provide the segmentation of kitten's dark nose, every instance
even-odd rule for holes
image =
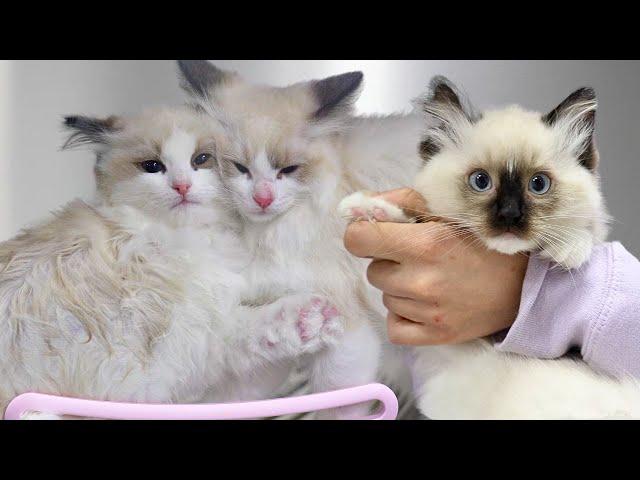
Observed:
[[[518,226],[522,223],[523,217],[523,207],[518,198],[504,198],[499,204],[497,210],[496,218],[498,226],[509,227]]]

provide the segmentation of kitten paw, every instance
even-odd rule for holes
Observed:
[[[318,351],[327,345],[336,343],[343,333],[343,318],[333,304],[327,299],[319,295],[300,294],[281,299],[281,305],[271,320],[271,326],[262,338],[261,344],[272,351],[279,351],[286,356],[294,356]]]
[[[373,196],[370,192],[360,191],[345,197],[338,206],[338,211],[341,216],[351,221],[364,220],[386,222],[391,222],[406,223],[410,221],[409,217],[405,214],[401,208],[381,198]]]

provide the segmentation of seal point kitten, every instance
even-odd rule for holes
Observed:
[[[488,248],[509,254],[529,252],[549,259],[552,264],[568,269],[579,268],[590,256],[593,246],[605,239],[608,221],[596,171],[599,159],[594,140],[596,97],[591,87],[578,89],[547,114],[527,111],[518,106],[476,113],[459,94],[455,86],[442,76],[431,81],[428,93],[416,102],[426,115],[428,126],[417,148],[425,163],[413,186],[426,200],[428,212],[408,212],[366,192],[358,192],[343,199],[339,206],[340,213],[347,218],[401,222],[442,221],[451,225],[452,235],[465,231]],[[429,418],[483,419],[640,418],[640,389],[636,380],[629,378],[615,379],[595,372],[584,362],[569,358],[543,360],[502,353],[496,350],[489,339],[480,339],[460,344],[414,348],[410,356],[418,407]]]
[[[354,207],[366,212],[374,207],[386,209],[395,221],[421,221],[433,217],[445,219],[455,228],[470,231],[489,248],[507,254],[535,251],[565,268],[577,268],[589,258],[593,245],[606,239],[608,217],[606,212],[596,170],[599,156],[594,141],[596,102],[595,92],[590,88],[579,88],[548,114],[527,111],[516,105],[477,114],[462,100],[455,86],[442,76],[432,80],[428,93],[416,102],[429,118],[430,124],[418,148],[425,164],[415,181],[414,188],[427,199],[428,211],[410,215],[378,199],[365,200],[373,205],[362,205],[363,193],[344,199],[339,208],[342,214],[352,217]]]

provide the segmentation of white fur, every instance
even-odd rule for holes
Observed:
[[[550,360],[533,359],[497,352],[487,341],[479,340],[464,345],[427,347],[417,348],[415,353],[416,391],[418,407],[423,414],[432,419],[587,419],[640,418],[640,386],[637,380],[629,378],[618,380],[596,373],[582,361],[565,358]]]
[[[487,238],[485,241],[486,246],[491,249],[507,254],[514,254],[525,251],[531,251],[536,249],[536,243],[532,241],[519,238],[510,233],[506,233],[493,237]]]
[[[61,420],[64,418],[58,415],[46,413],[38,412],[27,412],[21,416],[19,420]]]
[[[330,299],[340,313],[345,333],[338,343],[314,356],[310,361],[310,381],[314,392],[359,385],[373,381],[381,374],[380,343],[385,336],[383,307],[376,292],[368,284],[365,273],[368,262],[347,254],[342,242],[345,223],[336,210],[338,201],[348,193],[358,189],[383,190],[398,184],[406,184],[417,172],[421,162],[415,147],[423,125],[419,115],[395,115],[387,117],[355,117],[343,115],[311,120],[312,111],[318,106],[308,84],[298,84],[284,88],[248,85],[236,76],[232,81],[214,89],[205,99],[195,99],[211,116],[225,126],[231,144],[221,154],[221,180],[227,191],[239,223],[243,244],[250,253],[251,262],[245,271],[249,289],[243,297],[245,303],[267,304],[295,292],[316,292]],[[268,183],[275,196],[274,203],[262,212],[252,199],[256,188],[264,182]],[[273,163],[301,165],[299,174],[279,176],[279,168]],[[226,162],[236,161],[248,168],[250,174],[241,174]],[[353,415],[357,410],[326,413],[319,416]],[[398,362],[393,362],[394,371],[398,369]]]
[[[240,382],[248,382],[251,374],[265,367],[320,350],[340,338],[343,326],[331,311],[326,311],[327,300],[311,293],[282,296],[267,307],[248,307],[240,304],[247,284],[241,273],[248,259],[219,202],[219,184],[211,169],[192,169],[190,162],[203,136],[214,139],[217,132],[192,112],[164,110],[124,121],[125,127],[108,140],[110,146],[99,145],[101,156],[98,164],[100,196],[92,205],[75,200],[51,219],[0,245],[0,413],[12,398],[27,391],[105,400],[160,403],[201,401],[206,398],[242,401],[254,393],[235,387]],[[160,144],[159,156],[167,168],[166,173],[144,173],[131,163],[142,148],[149,155],[148,143],[154,138]],[[197,203],[174,207],[180,196],[170,186],[177,181],[193,184],[187,197]],[[51,418],[46,412],[35,413],[26,418]]]
[[[344,198],[338,205],[338,211],[342,216],[350,221],[359,220],[375,220],[391,222],[406,222],[409,220],[402,210],[398,207],[390,203],[367,192],[360,191],[352,194]]]

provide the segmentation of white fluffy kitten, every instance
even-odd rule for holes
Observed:
[[[593,139],[596,104],[595,92],[588,88],[577,90],[547,115],[526,111],[516,106],[475,114],[463,103],[454,86],[443,77],[436,77],[421,104],[431,123],[419,147],[426,164],[415,181],[415,188],[427,200],[428,212],[406,212],[379,199],[358,193],[344,199],[340,206],[341,213],[352,217],[385,218],[385,221],[422,221],[431,217],[448,222],[455,232],[469,231],[487,247],[508,254],[530,252],[550,259],[563,268],[578,268],[589,258],[593,245],[604,240],[608,220],[595,170],[598,158]],[[640,416],[640,390],[636,381],[631,379],[617,380],[594,372],[584,362],[571,359],[539,360],[497,352],[488,340],[482,339],[458,345],[423,347],[414,350],[414,377],[419,409],[429,418],[595,418]]]
[[[111,117],[105,120],[76,116],[66,118],[66,127],[74,131],[65,146],[89,145],[96,153],[97,201],[92,205],[77,200],[67,205],[51,219],[0,245],[0,413],[12,398],[27,391],[105,400],[143,402],[196,402],[207,396],[220,400],[239,400],[233,382],[252,382],[252,374],[266,365],[316,351],[340,335],[342,326],[321,314],[326,301],[315,295],[288,296],[265,308],[251,310],[239,304],[245,281],[238,273],[247,259],[220,204],[223,188],[214,169],[216,149],[223,148],[224,136],[216,123],[189,108],[153,110],[132,118]]]
[[[345,326],[345,334],[339,343],[313,357],[310,373],[310,386],[313,391],[324,391],[367,383],[376,380],[380,361],[380,344],[384,334],[384,308],[378,296],[365,280],[366,262],[349,255],[342,244],[345,221],[336,212],[337,203],[346,194],[358,189],[383,190],[409,181],[418,171],[421,161],[416,147],[424,123],[420,115],[397,115],[386,117],[353,117],[352,107],[361,87],[362,73],[355,72],[279,88],[247,83],[235,73],[223,71],[205,61],[180,61],[180,66],[185,88],[191,95],[196,105],[218,121],[229,139],[228,146],[218,157],[221,180],[232,202],[232,210],[238,221],[244,246],[250,251],[251,262],[246,271],[250,289],[242,298],[249,305],[266,305],[292,293],[316,292],[329,298],[335,308],[326,310],[329,315],[338,315]],[[390,356],[388,366],[400,366]],[[354,411],[342,411],[341,415],[349,417]],[[392,379],[402,382],[396,370]]]

